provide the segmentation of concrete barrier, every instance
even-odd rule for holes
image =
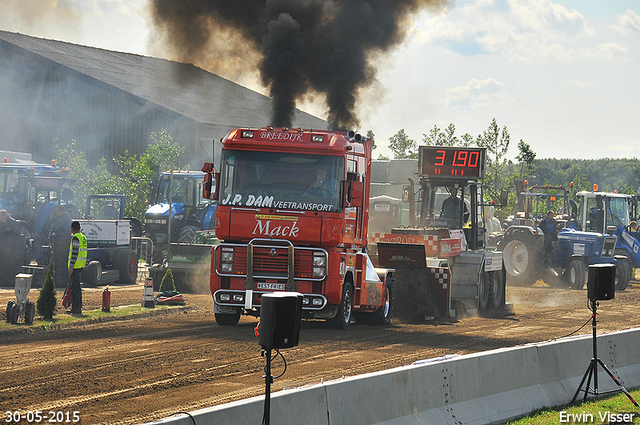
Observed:
[[[280,391],[271,395],[271,424],[328,425],[403,425],[407,424],[426,425],[479,425],[499,423],[522,416],[536,409],[567,404],[571,401],[590,363],[592,355],[592,336],[581,336],[554,341],[501,349],[410,365],[389,370],[356,376],[298,389]],[[629,391],[640,386],[640,329],[632,329],[598,336],[598,356]],[[264,396],[190,412],[197,424],[220,424],[257,423],[262,420]],[[612,380],[599,366],[598,373],[600,393],[619,389]],[[193,420],[184,414],[153,422],[157,424],[193,424]]]

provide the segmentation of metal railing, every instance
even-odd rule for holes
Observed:
[[[154,249],[153,241],[147,237],[132,237],[132,250],[135,251],[138,258],[138,271],[137,282],[144,282],[149,274],[149,269],[152,264]]]

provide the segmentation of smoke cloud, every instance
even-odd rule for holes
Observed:
[[[238,68],[238,57],[257,58],[258,72],[263,85],[268,87],[270,96],[274,99],[273,126],[291,126],[296,101],[315,93],[324,95],[327,107],[327,118],[333,129],[358,128],[359,122],[355,109],[359,90],[369,86],[375,81],[375,57],[388,51],[404,39],[412,15],[426,7],[438,8],[447,0],[172,0],[152,0],[152,12],[155,25],[167,38],[179,60],[199,63],[203,57],[214,58],[212,64],[214,69]],[[220,45],[220,39],[226,43],[219,56],[207,50],[212,46]]]

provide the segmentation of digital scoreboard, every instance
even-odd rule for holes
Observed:
[[[485,175],[485,164],[486,148],[459,147],[437,146],[420,146],[419,155],[419,166],[420,176],[433,178],[450,179],[462,179],[469,180],[484,179]]]

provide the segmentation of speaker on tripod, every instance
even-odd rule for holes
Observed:
[[[595,264],[589,266],[587,288],[588,300],[609,300],[614,298],[615,294],[615,286],[616,266],[613,264]]]
[[[271,353],[274,348],[279,355],[279,349],[295,347],[298,343],[302,312],[303,295],[295,292],[264,293],[261,298],[260,320],[258,329],[259,339],[259,344],[262,348],[262,354],[266,357],[265,376],[265,396],[263,425],[270,425],[270,389],[274,378],[271,374]]]
[[[575,402],[580,392],[584,392],[584,396],[583,401],[586,401],[588,394],[596,396],[623,391],[635,406],[640,407],[623,385],[613,374],[597,355],[597,340],[596,336],[597,310],[599,300],[609,300],[614,298],[615,290],[615,284],[616,266],[613,264],[598,264],[589,266],[588,280],[587,285],[588,298],[592,315],[592,344],[593,356],[588,367],[571,402]],[[618,390],[603,392],[599,392],[598,381],[598,365],[605,371],[618,387]],[[593,378],[593,387],[590,385]],[[586,380],[586,386],[582,387]]]
[[[302,307],[302,302],[303,298],[302,294],[291,292],[280,292],[278,293],[269,293],[262,295],[261,300],[260,322],[259,335],[259,345],[266,349],[276,348],[277,349],[290,348],[298,345],[299,334],[301,321]]]

